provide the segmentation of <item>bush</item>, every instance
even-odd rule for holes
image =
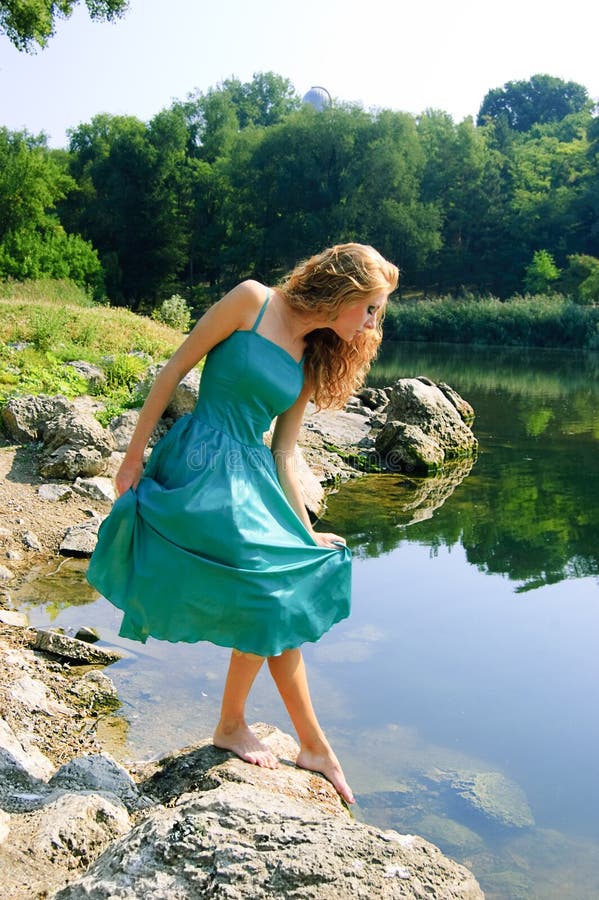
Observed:
[[[599,306],[583,306],[559,294],[545,295],[534,294],[522,296],[517,295],[504,302],[492,296],[478,298],[456,299],[450,296],[390,304],[386,314],[384,332],[386,338],[395,340],[458,343],[494,346],[518,346],[597,349],[598,340]]]
[[[191,310],[184,298],[177,294],[175,294],[163,301],[163,304],[152,312],[152,318],[165,324],[184,332],[189,330],[191,322]]]

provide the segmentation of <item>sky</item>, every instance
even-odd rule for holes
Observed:
[[[272,71],[289,79],[301,96],[313,85],[323,85],[337,100],[360,103],[367,108],[387,108],[418,114],[429,108],[446,111],[457,121],[476,115],[487,90],[541,73],[584,84],[592,98],[599,99],[599,67],[597,63],[598,3],[581,0],[378,0],[220,0],[209,4],[200,0],[132,0],[125,17],[113,23],[92,23],[82,2],[68,20],[61,20],[47,48],[33,55],[19,52],[0,34],[0,127],[46,134],[51,147],[67,146],[67,131],[101,113],[133,115],[145,121],[195,90],[206,91],[231,75],[248,82],[256,72]]]

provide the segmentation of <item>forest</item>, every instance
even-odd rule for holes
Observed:
[[[420,115],[335,102],[320,112],[303,102],[288,79],[268,71],[245,83],[233,77],[206,91],[193,92],[145,122],[134,117],[103,114],[71,128],[65,149],[49,149],[45,136],[0,129],[0,281],[66,277],[87,288],[95,299],[147,313],[176,293],[200,310],[241,278],[252,276],[270,283],[296,261],[329,244],[354,240],[372,244],[401,267],[401,297],[493,297],[498,303],[516,295],[561,295],[581,307],[599,303],[599,123],[594,103],[583,86],[544,74],[491,89],[482,100],[478,116],[458,123],[442,110],[428,109]]]

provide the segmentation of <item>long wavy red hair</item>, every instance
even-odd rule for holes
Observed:
[[[279,287],[294,309],[335,318],[342,306],[366,299],[370,295],[391,294],[399,283],[399,272],[396,266],[385,259],[373,247],[356,243],[347,243],[333,246],[300,263],[280,282]],[[331,328],[319,328],[306,335],[305,377],[314,387],[314,401],[319,408],[342,408],[348,399],[362,384],[381,343],[383,314],[379,314],[375,328],[358,334],[349,342],[342,340]]]

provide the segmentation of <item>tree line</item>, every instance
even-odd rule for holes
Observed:
[[[469,118],[457,124],[447,112],[431,109],[418,116],[386,109],[366,110],[358,105],[336,104],[320,112],[303,103],[288,79],[267,71],[244,83],[234,77],[205,92],[195,92],[144,122],[132,116],[100,115],[70,130],[67,149],[49,150],[44,137],[0,128],[0,277],[21,279],[45,276],[68,277],[89,287],[96,297],[136,309],[150,309],[177,292],[200,308],[241,278],[252,276],[270,282],[299,259],[331,243],[354,240],[372,244],[401,267],[403,290],[429,294],[473,292],[505,298],[519,292],[558,288],[582,303],[599,302],[599,122],[585,87],[543,74],[493,90],[483,99],[476,122]]]

